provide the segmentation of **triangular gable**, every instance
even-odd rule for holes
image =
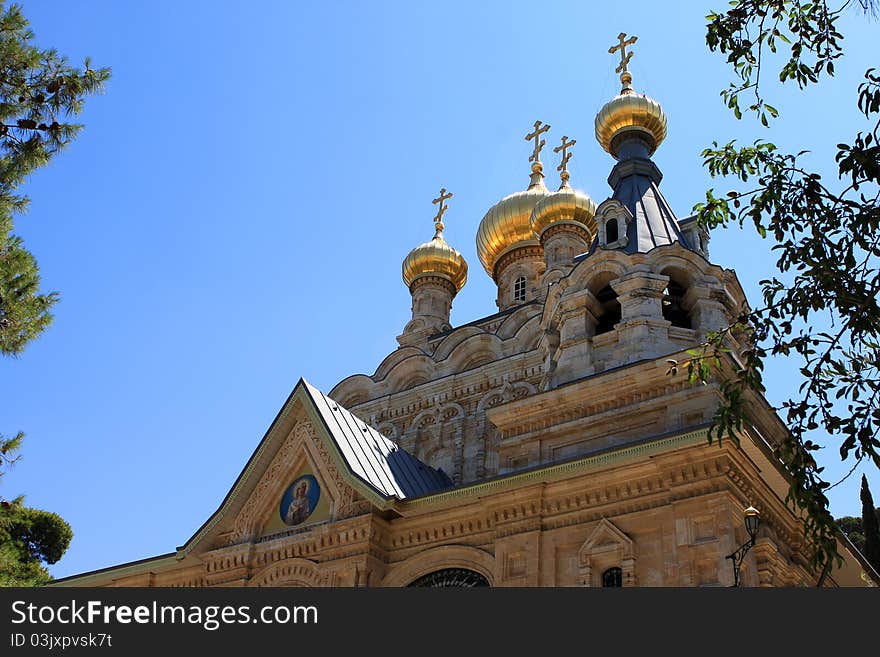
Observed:
[[[177,553],[179,559],[189,554],[252,541],[260,536],[328,520],[338,520],[365,512],[369,507],[390,508],[396,500],[427,494],[451,486],[449,478],[410,455],[301,378],[217,511]]]

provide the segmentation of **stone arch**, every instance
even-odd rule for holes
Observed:
[[[693,274],[705,275],[715,271],[720,274],[720,268],[710,263],[699,254],[685,248],[679,242],[668,245],[662,245],[651,250],[646,256],[646,261],[654,273],[661,273],[668,268],[675,268],[693,277],[690,283],[695,282],[697,277]]]
[[[486,393],[478,400],[477,407],[477,413],[483,413],[488,408],[504,403],[504,397],[500,388],[493,388]]]
[[[543,330],[540,323],[541,315],[535,314],[519,328],[512,339],[517,351],[522,350],[535,349],[543,334]]]
[[[470,326],[466,326],[455,330],[442,340],[433,353],[433,359],[439,363],[443,361],[450,356],[457,346],[467,339],[475,335],[480,335],[486,332],[478,327]]]
[[[576,265],[567,278],[568,283],[567,289],[576,291],[587,288],[594,292],[607,284],[612,280],[620,277],[632,269],[633,265],[638,261],[638,254],[634,257],[618,251],[607,251],[601,250],[591,254]]]
[[[405,346],[397,349],[384,358],[376,369],[373,375],[372,379],[378,381],[382,380],[387,376],[389,372],[401,362],[413,356],[422,356],[426,354],[420,349],[412,346]]]
[[[517,309],[507,317],[503,321],[496,331],[496,335],[503,340],[513,337],[536,315],[540,315],[539,309],[534,306],[528,305]]]
[[[487,362],[492,362],[502,357],[501,341],[497,336],[485,333],[468,337],[454,348],[449,357],[449,366],[452,371],[461,372],[478,366]]]
[[[434,374],[434,361],[422,352],[412,355],[396,363],[390,370],[385,379],[387,392],[391,393],[410,388],[430,380]]]
[[[438,408],[430,408],[421,412],[414,417],[410,423],[406,433],[413,431],[417,431],[418,429],[437,424],[438,416]]]
[[[527,381],[519,381],[512,384],[508,380],[501,389],[501,394],[505,402],[511,401],[537,393],[537,387]]]
[[[457,419],[463,418],[465,415],[464,407],[455,402],[448,402],[448,401],[441,404],[437,412],[441,422],[448,422]]]
[[[371,378],[363,374],[355,374],[344,379],[335,386],[330,392],[328,396],[339,404],[344,407],[348,407],[356,405],[373,398],[375,395],[376,384]]]
[[[258,572],[248,581],[247,586],[252,587],[271,587],[288,586],[315,587],[327,585],[328,575],[322,572],[318,564],[309,560],[300,558],[292,558],[271,564]]]
[[[462,545],[448,545],[434,548],[418,553],[392,566],[380,585],[384,587],[403,587],[423,576],[439,570],[450,568],[460,568],[477,572],[487,579],[491,587],[494,583],[495,559],[493,555],[473,547]]]
[[[601,586],[601,579],[603,572],[612,567],[619,567],[622,571],[623,586],[635,586],[635,558],[633,541],[622,531],[607,519],[603,518],[596,526],[578,552],[578,565],[582,586]]]

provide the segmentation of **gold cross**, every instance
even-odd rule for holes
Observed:
[[[567,152],[567,150],[576,144],[576,140],[568,141],[568,137],[563,135],[561,145],[554,148],[554,153],[562,152],[562,157],[560,165],[557,167],[557,171],[561,172],[560,176],[564,184],[569,178],[567,169],[567,164],[573,154]]]
[[[542,125],[542,121],[538,120],[534,124],[534,130],[532,133],[525,135],[525,140],[529,141],[533,139],[535,140],[535,144],[533,153],[529,158],[529,162],[540,163],[539,154],[546,142],[541,138],[539,142],[540,135],[548,131],[552,127],[548,124]]]
[[[609,49],[609,53],[612,54],[620,50],[621,54],[621,62],[614,72],[621,74],[621,79],[625,84],[624,75],[631,77],[628,70],[628,64],[634,53],[626,53],[626,46],[634,44],[637,40],[638,36],[633,36],[626,40],[626,33],[622,32],[618,35],[619,43]]]
[[[438,235],[444,228],[442,220],[442,216],[449,207],[445,204],[445,200],[453,197],[453,193],[447,193],[445,188],[441,188],[439,197],[432,200],[432,204],[439,204],[438,212],[434,219],[435,221],[435,227]]]

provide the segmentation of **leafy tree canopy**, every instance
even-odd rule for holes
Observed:
[[[826,180],[812,169],[808,152],[788,153],[762,138],[749,145],[716,142],[702,152],[709,174],[737,181],[737,188],[719,196],[709,189],[705,202],[695,206],[700,221],[711,228],[731,224],[752,225],[760,236],[772,241],[779,275],[760,282],[763,297],[756,308],[744,307],[731,328],[711,336],[705,349],[694,351],[688,364],[692,379],[706,381],[717,375],[720,353],[727,353],[737,364],[734,373],[721,380],[722,398],[709,439],[737,436],[747,422],[748,399],[755,393],[763,393],[762,369],[767,356],[780,355],[798,360],[802,381],[796,393],[777,408],[791,430],[776,451],[792,478],[787,500],[805,513],[805,530],[813,551],[808,557],[815,568],[823,568],[842,559],[835,548],[837,527],[829,511],[826,493],[830,486],[814,456],[820,435],[831,436],[841,459],[855,465],[867,459],[880,469],[880,305],[877,300],[880,278],[880,73],[869,67],[849,102],[855,103],[865,120],[848,142],[836,145],[837,180]],[[726,57],[735,79],[720,95],[736,117],[753,116],[764,126],[771,126],[782,112],[765,101],[764,92],[768,79],[805,88],[833,75],[835,63],[844,53],[839,19],[847,9],[873,13],[873,2],[792,2],[788,0],[737,0],[725,11],[708,14],[706,40],[709,49]],[[735,349],[730,336],[747,336],[746,349]]]
[[[72,538],[72,528],[57,514],[24,506],[22,497],[10,502],[0,502],[0,586],[36,586],[44,584],[52,579],[43,562],[50,564],[56,563],[67,549]]]

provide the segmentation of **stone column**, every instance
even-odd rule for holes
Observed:
[[[617,295],[621,308],[622,319],[618,327],[618,348],[615,357],[621,364],[659,356],[670,351],[668,333],[671,323],[662,317],[662,296],[670,277],[653,273],[645,269],[639,268],[610,283]]]
[[[595,335],[595,328],[598,322],[597,318],[601,313],[601,304],[589,290],[584,289],[565,301],[559,312],[558,328],[559,336],[558,354],[549,387],[554,387],[593,373],[591,338]]]
[[[694,285],[688,289],[683,300],[685,307],[690,311],[693,328],[703,337],[709,332],[722,330],[729,325],[728,316],[723,302],[725,291],[718,285]]]

